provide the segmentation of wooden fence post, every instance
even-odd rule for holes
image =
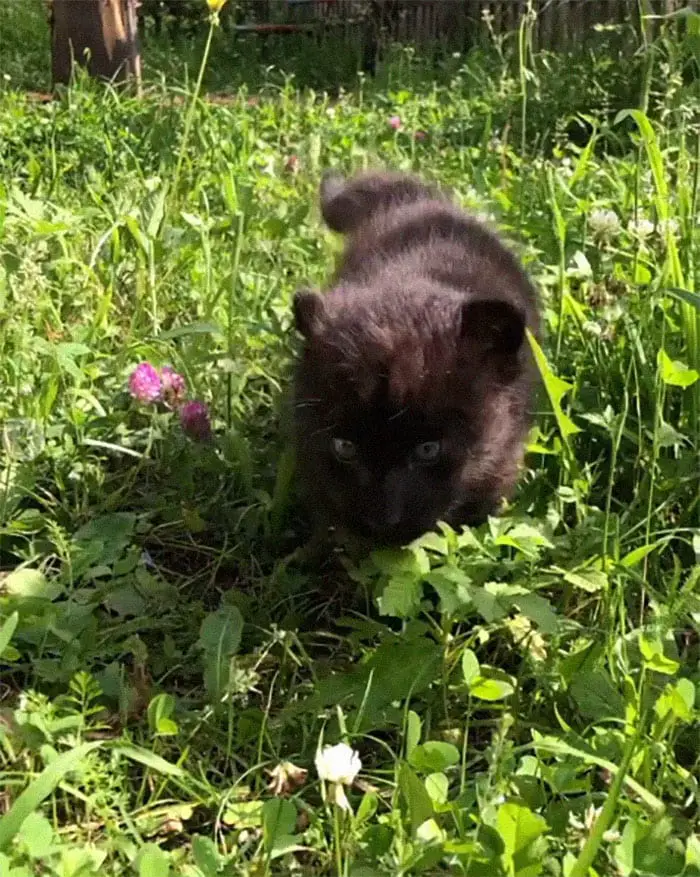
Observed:
[[[134,75],[138,83],[140,76],[140,59],[137,36],[136,0],[51,0],[52,85],[70,83],[73,61],[86,67],[92,76],[118,81]]]

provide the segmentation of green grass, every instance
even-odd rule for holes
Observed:
[[[483,50],[446,63],[435,78],[408,52],[388,62],[379,79],[328,98],[272,72],[252,102],[246,85],[229,104],[198,103],[175,187],[186,109],[171,90],[150,84],[142,101],[83,81],[54,104],[37,105],[15,90],[16,67],[0,93],[0,464],[0,874],[4,877],[115,875],[495,875],[700,875],[698,671],[700,655],[699,356],[697,294],[699,102],[689,33],[683,42],[663,38],[629,65],[650,75],[625,92],[626,69],[603,48],[579,58],[574,89],[570,59],[543,54],[512,59]],[[320,226],[315,199],[320,173],[331,164],[348,170],[374,163],[415,170],[453,188],[464,205],[489,215],[517,246],[542,290],[547,332],[539,359],[545,379],[527,465],[516,499],[503,516],[474,531],[433,533],[407,549],[305,570],[279,563],[308,534],[290,479],[288,387],[294,349],[289,297],[298,285],[326,278],[339,243]],[[187,378],[189,395],[209,404],[217,438],[207,445],[186,438],[174,413],[134,403],[126,390],[129,373],[142,360],[172,365]],[[347,793],[353,813],[336,809],[313,764],[318,746],[343,740],[359,751],[363,769]],[[570,142],[575,112],[587,111],[590,136]],[[614,118],[645,97],[646,114]],[[224,65],[215,47],[209,69]]]

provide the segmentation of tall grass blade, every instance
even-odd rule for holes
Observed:
[[[54,790],[67,774],[74,770],[86,755],[104,745],[106,741],[99,740],[85,743],[70,751],[64,753],[59,756],[44,769],[19,796],[10,809],[0,820],[0,851],[7,849],[28,815],[36,810],[39,806]]]

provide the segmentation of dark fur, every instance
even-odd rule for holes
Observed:
[[[411,176],[369,172],[346,181],[334,174],[325,175],[321,188],[321,211],[330,228],[348,235],[347,246],[331,289],[323,295],[303,289],[294,298],[295,326],[306,339],[294,382],[298,468],[310,508],[320,522],[387,544],[408,542],[443,520],[455,526],[481,523],[514,489],[530,419],[529,410],[536,375],[524,327],[538,334],[538,297],[518,261],[491,232],[434,189]],[[332,449],[334,437],[354,442],[356,458],[342,463]],[[418,444],[441,441],[441,458],[428,464],[418,458]]]

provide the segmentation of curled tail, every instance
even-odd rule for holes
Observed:
[[[330,170],[324,173],[320,187],[320,200],[322,216],[327,225],[334,231],[341,233],[353,233],[364,223],[369,221],[377,214],[398,205],[442,197],[437,189],[408,174],[371,171],[346,179],[339,172]]]

